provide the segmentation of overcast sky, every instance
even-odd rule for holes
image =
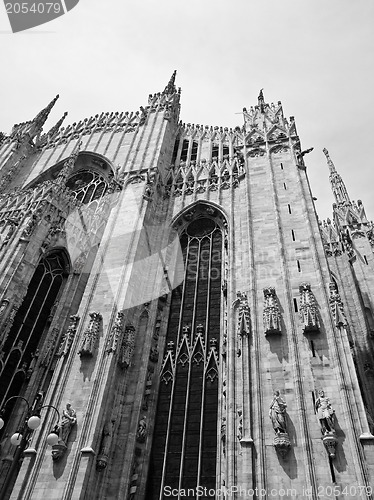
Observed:
[[[64,125],[104,111],[135,111],[147,103],[148,93],[162,91],[173,71],[177,69],[177,86],[182,87],[181,118],[186,123],[234,127],[243,123],[242,108],[257,104],[258,91],[263,87],[266,103],[282,101],[285,115],[295,117],[303,148],[315,147],[314,151],[305,157],[311,184],[320,218],[331,217],[332,197],[328,179],[328,170],[322,148],[326,147],[345,182],[352,199],[362,199],[369,219],[374,219],[374,175],[371,157],[373,140],[369,121],[373,110],[374,96],[373,56],[374,50],[374,0],[142,0],[80,0],[79,4],[67,14],[47,24],[26,32],[12,34],[4,8],[0,5],[0,43],[2,65],[0,130],[9,132],[13,124],[30,119],[58,93],[60,97],[48,122],[51,127],[66,110],[69,114]]]

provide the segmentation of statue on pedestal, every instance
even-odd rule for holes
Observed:
[[[77,420],[75,411],[72,407],[70,403],[68,403],[62,413],[62,419],[59,428],[59,439],[57,444],[52,447],[52,457],[53,461],[59,461],[65,453],[67,449],[67,443],[70,433],[72,429],[76,424]]]
[[[284,399],[280,395],[280,393],[277,389],[274,393],[273,399],[270,405],[269,412],[269,416],[273,426],[274,431],[276,435],[273,442],[274,446],[279,454],[283,457],[287,454],[291,446],[290,440],[287,431],[286,415],[286,411],[287,405]]]

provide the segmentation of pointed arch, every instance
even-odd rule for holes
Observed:
[[[33,353],[42,349],[50,322],[50,316],[52,308],[61,292],[70,268],[70,261],[64,249],[58,248],[50,251],[42,256],[28,285],[26,294],[15,316],[13,323],[3,347],[4,357],[4,365],[0,375],[0,403],[10,396],[17,395],[10,392],[15,376],[21,368],[24,372],[32,361]]]
[[[148,482],[147,498],[155,500],[160,498],[160,493],[165,485],[175,488],[195,488],[200,485],[213,488],[216,480],[216,446],[218,411],[218,393],[219,381],[216,348],[219,344],[221,333],[221,309],[224,241],[227,219],[221,207],[210,202],[196,201],[183,209],[173,220],[172,225],[179,232],[185,268],[183,281],[172,293],[166,338],[167,350],[161,376],[158,405],[156,416],[151,461]],[[175,369],[171,370],[173,356],[175,356]]]

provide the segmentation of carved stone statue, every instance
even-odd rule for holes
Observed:
[[[59,440],[57,444],[52,447],[52,457],[54,461],[60,460],[65,453],[67,449],[67,443],[70,433],[72,429],[76,424],[77,420],[75,411],[72,407],[70,403],[68,403],[62,413],[62,417],[61,422],[59,428]]]
[[[147,428],[146,420],[146,416],[143,416],[139,422],[137,431],[136,438],[139,443],[143,443],[144,442],[146,438]]]
[[[287,406],[285,401],[280,395],[280,393],[277,389],[274,393],[273,399],[270,405],[269,412],[269,416],[271,420],[276,436],[275,436],[273,444],[277,452],[284,458],[291,446],[290,440],[287,432],[286,413],[286,408]]]
[[[319,421],[320,421],[321,429],[322,434],[325,435],[331,433],[335,433],[335,412],[332,407],[329,399],[325,395],[324,391],[322,389],[318,391],[318,397],[315,402],[315,407]]]
[[[112,442],[113,429],[114,421],[106,422],[103,428],[101,442],[97,459],[96,466],[96,470],[104,470],[107,466],[111,444]]]
[[[276,434],[285,433],[287,432],[286,417],[286,410],[287,406],[285,401],[280,395],[280,391],[275,391],[273,399],[270,405],[269,414],[274,430]]]

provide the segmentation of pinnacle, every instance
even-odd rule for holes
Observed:
[[[328,150],[325,148],[323,148],[323,153],[325,154],[330,171],[331,174],[336,171],[335,167],[330,157]]]
[[[174,93],[176,89],[175,87],[175,83],[176,75],[177,71],[175,69],[167,85],[164,90],[164,93],[170,94]]]
[[[258,105],[262,113],[263,111],[264,113],[265,106],[265,102],[263,92],[263,87],[260,91],[258,98]]]
[[[68,114],[68,112],[65,112],[61,118],[58,121],[51,129],[48,133],[48,135],[52,136],[58,131],[62,124]]]
[[[43,126],[47,119],[51,110],[59,97],[58,93],[55,98],[43,109],[40,111],[33,121],[36,126],[41,127]]]

